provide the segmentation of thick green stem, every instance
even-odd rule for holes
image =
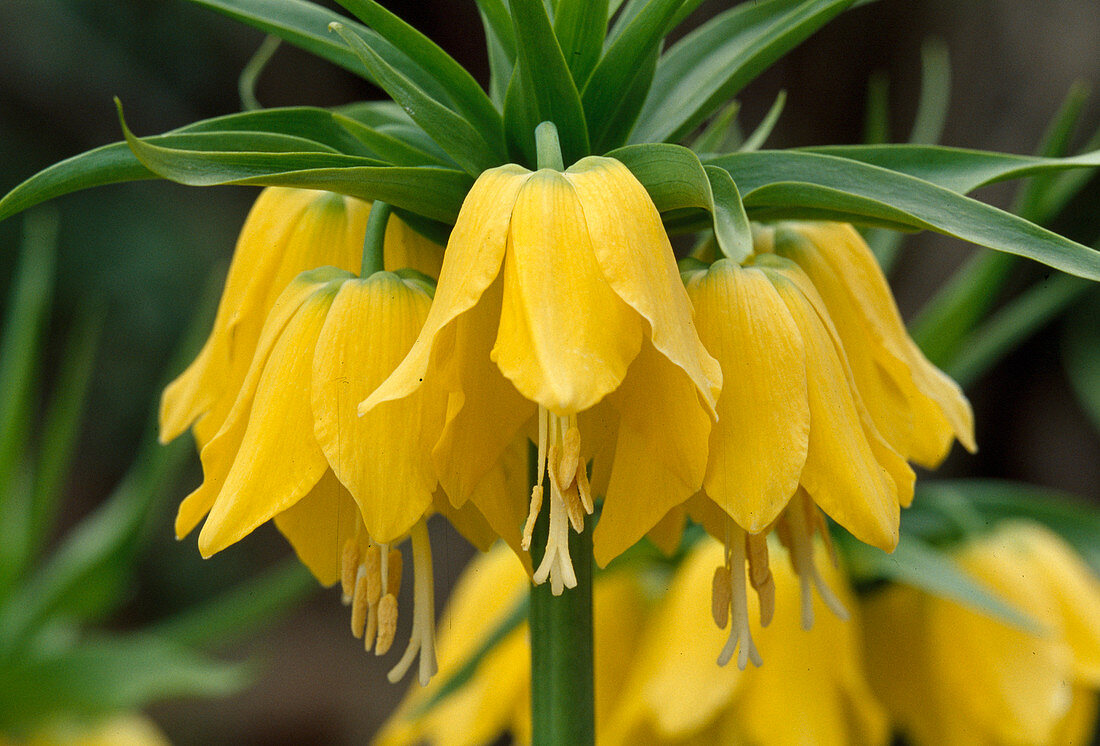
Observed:
[[[374,201],[368,218],[365,235],[360,277],[366,279],[376,272],[383,271],[384,267],[384,239],[386,228],[391,212],[391,206],[381,201]]]
[[[532,659],[532,746],[592,746],[595,742],[592,605],[592,521],[590,516],[582,533],[570,535],[569,548],[578,585],[554,597],[549,582],[530,588],[530,628]],[[532,546],[532,559],[536,567],[541,560],[549,525],[549,500],[546,500],[533,532],[540,547]]]
[[[559,171],[565,170],[558,134],[556,127],[552,122],[545,121],[536,126],[535,133],[538,169],[547,168]]]

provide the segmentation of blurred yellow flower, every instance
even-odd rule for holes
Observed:
[[[720,661],[725,664],[739,648],[738,666],[760,662],[747,622],[747,586],[756,588],[765,620],[771,617],[774,606],[764,535],[774,528],[788,549],[803,588],[801,607],[804,627],[812,625],[811,589],[815,586],[829,607],[842,619],[847,612],[817,572],[812,545],[815,532],[828,540],[822,510],[860,540],[891,552],[898,541],[899,509],[912,501],[914,476],[907,459],[932,467],[941,461],[955,436],[973,450],[973,425],[969,405],[955,384],[927,361],[907,335],[887,285],[869,249],[851,226],[832,223],[786,223],[756,230],[756,255],[743,267],[727,259],[685,268],[684,276],[701,340],[722,366],[726,382],[717,404],[718,422],[712,430],[703,493],[685,507],[728,547],[721,571],[714,579],[715,604],[729,606],[734,620]]]
[[[432,309],[411,352],[394,374],[363,402],[360,412],[409,395],[425,383],[445,386],[450,393],[446,426],[433,454],[441,485],[457,506],[462,504],[526,425],[537,435],[539,465],[524,538],[527,546],[543,496],[545,478],[549,479],[550,527],[544,560],[533,576],[537,583],[549,579],[555,592],[576,584],[567,544],[570,523],[577,532],[594,506],[585,464],[597,455],[595,469],[605,469],[605,504],[594,536],[596,559],[603,565],[647,533],[669,509],[690,497],[702,482],[713,406],[721,384],[721,369],[702,347],[691,320],[691,311],[661,219],[644,188],[622,164],[610,158],[588,157],[563,172],[544,169],[534,173],[513,164],[483,172],[467,196],[450,239]]]
[[[1095,723],[1100,675],[1100,582],[1060,537],[1035,523],[1006,522],[990,533],[970,541],[957,552],[958,565],[1037,623],[1041,629],[1029,632],[954,602],[899,585],[868,597],[864,607],[868,670],[873,686],[900,729],[918,746],[935,744],[1050,745],[1086,744]]]
[[[370,203],[327,192],[274,187],[263,190],[252,208],[239,237],[211,334],[195,360],[163,393],[160,412],[160,441],[168,443],[193,424],[200,449],[222,427],[247,373],[268,313],[286,286],[301,272],[327,266],[358,272]],[[443,249],[410,229],[396,217],[388,222],[385,239],[386,269],[412,268],[432,277],[437,276]]]
[[[73,721],[64,720],[50,724],[23,738],[17,739],[0,734],[0,746],[168,746],[171,742],[151,719],[139,713],[130,712],[112,715],[93,722]]]

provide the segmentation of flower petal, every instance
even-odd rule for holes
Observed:
[[[421,333],[404,361],[361,405],[361,411],[366,412],[381,402],[402,398],[420,386],[427,371],[436,337],[458,317],[473,307],[500,272],[514,203],[530,172],[515,164],[487,170],[476,181],[465,200],[449,240],[434,301]]]
[[[442,264],[444,253],[443,247],[419,233],[395,215],[392,215],[387,224],[384,237],[384,264],[387,271],[395,271],[406,268],[412,269],[432,278],[438,278]]]
[[[328,469],[328,464],[313,432],[313,416],[308,395],[314,351],[319,333],[338,288],[332,283],[319,289],[305,300],[276,343],[260,378],[246,429],[238,451],[200,534],[198,543],[201,554],[208,557],[234,543],[277,514],[293,505],[313,488]]]
[[[718,420],[711,432],[705,490],[743,529],[756,534],[773,522],[796,491],[806,458],[810,434],[810,411],[807,397],[806,354],[799,330],[775,288],[759,270],[744,269],[725,259],[691,279],[688,290],[696,311],[696,325],[705,347],[723,366],[724,387],[717,403]]]
[[[175,527],[177,539],[187,535],[209,511],[221,490],[242,442],[259,382],[272,350],[290,321],[309,297],[334,276],[347,276],[343,273],[329,268],[302,274],[291,283],[273,307],[264,326],[246,377],[242,383],[230,411],[219,428],[201,448],[200,455],[204,476],[203,483],[183,500],[178,511]]]
[[[616,293],[648,322],[653,346],[691,377],[703,399],[713,412],[722,383],[722,373],[719,365],[705,350],[693,327],[691,306],[679,275],[674,255],[657,210],[644,188],[624,165],[613,159],[593,156],[582,159],[568,169],[565,176],[572,183],[583,209],[596,258],[605,277]]]
[[[562,416],[586,410],[619,386],[642,343],[642,321],[616,294],[600,273],[580,204],[568,180],[558,172],[543,169],[529,177],[515,203],[508,246],[503,269],[504,285],[499,330],[491,357],[503,373],[526,398]]]
[[[348,492],[330,470],[325,473],[310,492],[289,508],[276,515],[273,522],[293,547],[299,560],[304,563],[323,586],[330,586],[340,578],[343,547],[347,540],[360,536],[362,523],[358,508]]]
[[[699,489],[705,473],[711,420],[696,387],[688,376],[648,343],[637,357],[621,387],[610,398],[620,412],[615,458],[603,510],[593,536],[596,561],[603,566],[646,534],[673,508],[686,500]]]

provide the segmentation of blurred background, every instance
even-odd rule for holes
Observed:
[[[1074,80],[1100,87],[1100,6],[1093,0],[1036,3],[1025,0],[923,0],[912,2],[881,1],[842,15],[743,92],[743,124],[751,130],[782,88],[789,92],[786,110],[769,144],[778,147],[862,141],[868,82],[877,70],[889,76],[890,127],[895,139],[904,140],[913,119],[920,81],[920,45],[929,36],[944,40],[952,63],[951,107],[943,144],[1028,154]],[[166,378],[179,372],[166,368],[212,277],[221,277],[255,189],[232,187],[200,189],[152,182],[100,188],[53,201],[60,221],[57,291],[43,367],[46,390],[58,365],[65,335],[92,302],[108,309],[58,536],[97,506],[129,467]],[[121,138],[111,97],[120,96],[133,131],[144,136],[239,109],[237,75],[263,39],[260,33],[181,0],[22,0],[0,3],[0,194],[54,161]],[[317,591],[294,613],[264,634],[224,650],[230,659],[257,655],[264,668],[255,686],[229,699],[171,701],[150,711],[174,743],[358,743],[368,739],[405,689],[385,683],[386,668],[348,633],[347,613],[334,590]],[[1100,493],[1100,441],[1073,397],[1059,363],[1058,333],[1040,333],[971,388],[981,452],[976,456],[955,453],[942,470],[947,475],[998,476],[1059,488],[1095,499]],[[158,619],[255,574],[288,552],[280,537],[268,528],[203,563],[191,537],[176,543],[170,520],[179,499],[202,480],[195,457],[174,490],[157,498],[162,519],[123,611],[109,622],[120,630]],[[284,44],[261,76],[256,94],[263,105],[334,105],[379,95],[353,76]],[[481,28],[473,1],[414,0],[383,3],[438,42],[483,81],[487,76]],[[911,314],[970,252],[966,245],[936,236],[908,237],[893,277],[903,314]],[[471,551],[462,539],[442,526],[435,547],[440,598]],[[0,293],[5,293],[13,274],[23,223],[21,217],[0,223]],[[1094,242],[1096,217],[1056,227],[1073,239]],[[1002,187],[982,190],[978,197],[1007,207],[1011,191]],[[1100,122],[1100,106],[1091,100],[1082,121],[1092,128]],[[707,1],[696,16],[700,19],[732,3]],[[1043,269],[1028,266],[1018,285],[1042,276]],[[1081,195],[1086,205],[1100,197],[1095,182]]]

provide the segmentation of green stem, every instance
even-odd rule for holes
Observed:
[[[582,533],[570,535],[570,553],[578,585],[554,597],[549,582],[530,588],[530,629],[532,660],[532,746],[593,746],[595,739],[592,608],[592,521],[590,516]],[[534,530],[535,539],[546,537],[549,527],[549,500],[546,500]],[[537,567],[543,551],[536,552],[533,545],[532,560]]]
[[[547,168],[559,171],[565,170],[558,134],[556,127],[552,122],[544,121],[536,127],[535,132],[537,159],[537,164],[539,169]]]
[[[384,271],[384,239],[386,227],[391,213],[391,207],[386,203],[379,201],[374,201],[368,219],[365,234],[360,277],[364,279],[369,277],[376,272]]]

